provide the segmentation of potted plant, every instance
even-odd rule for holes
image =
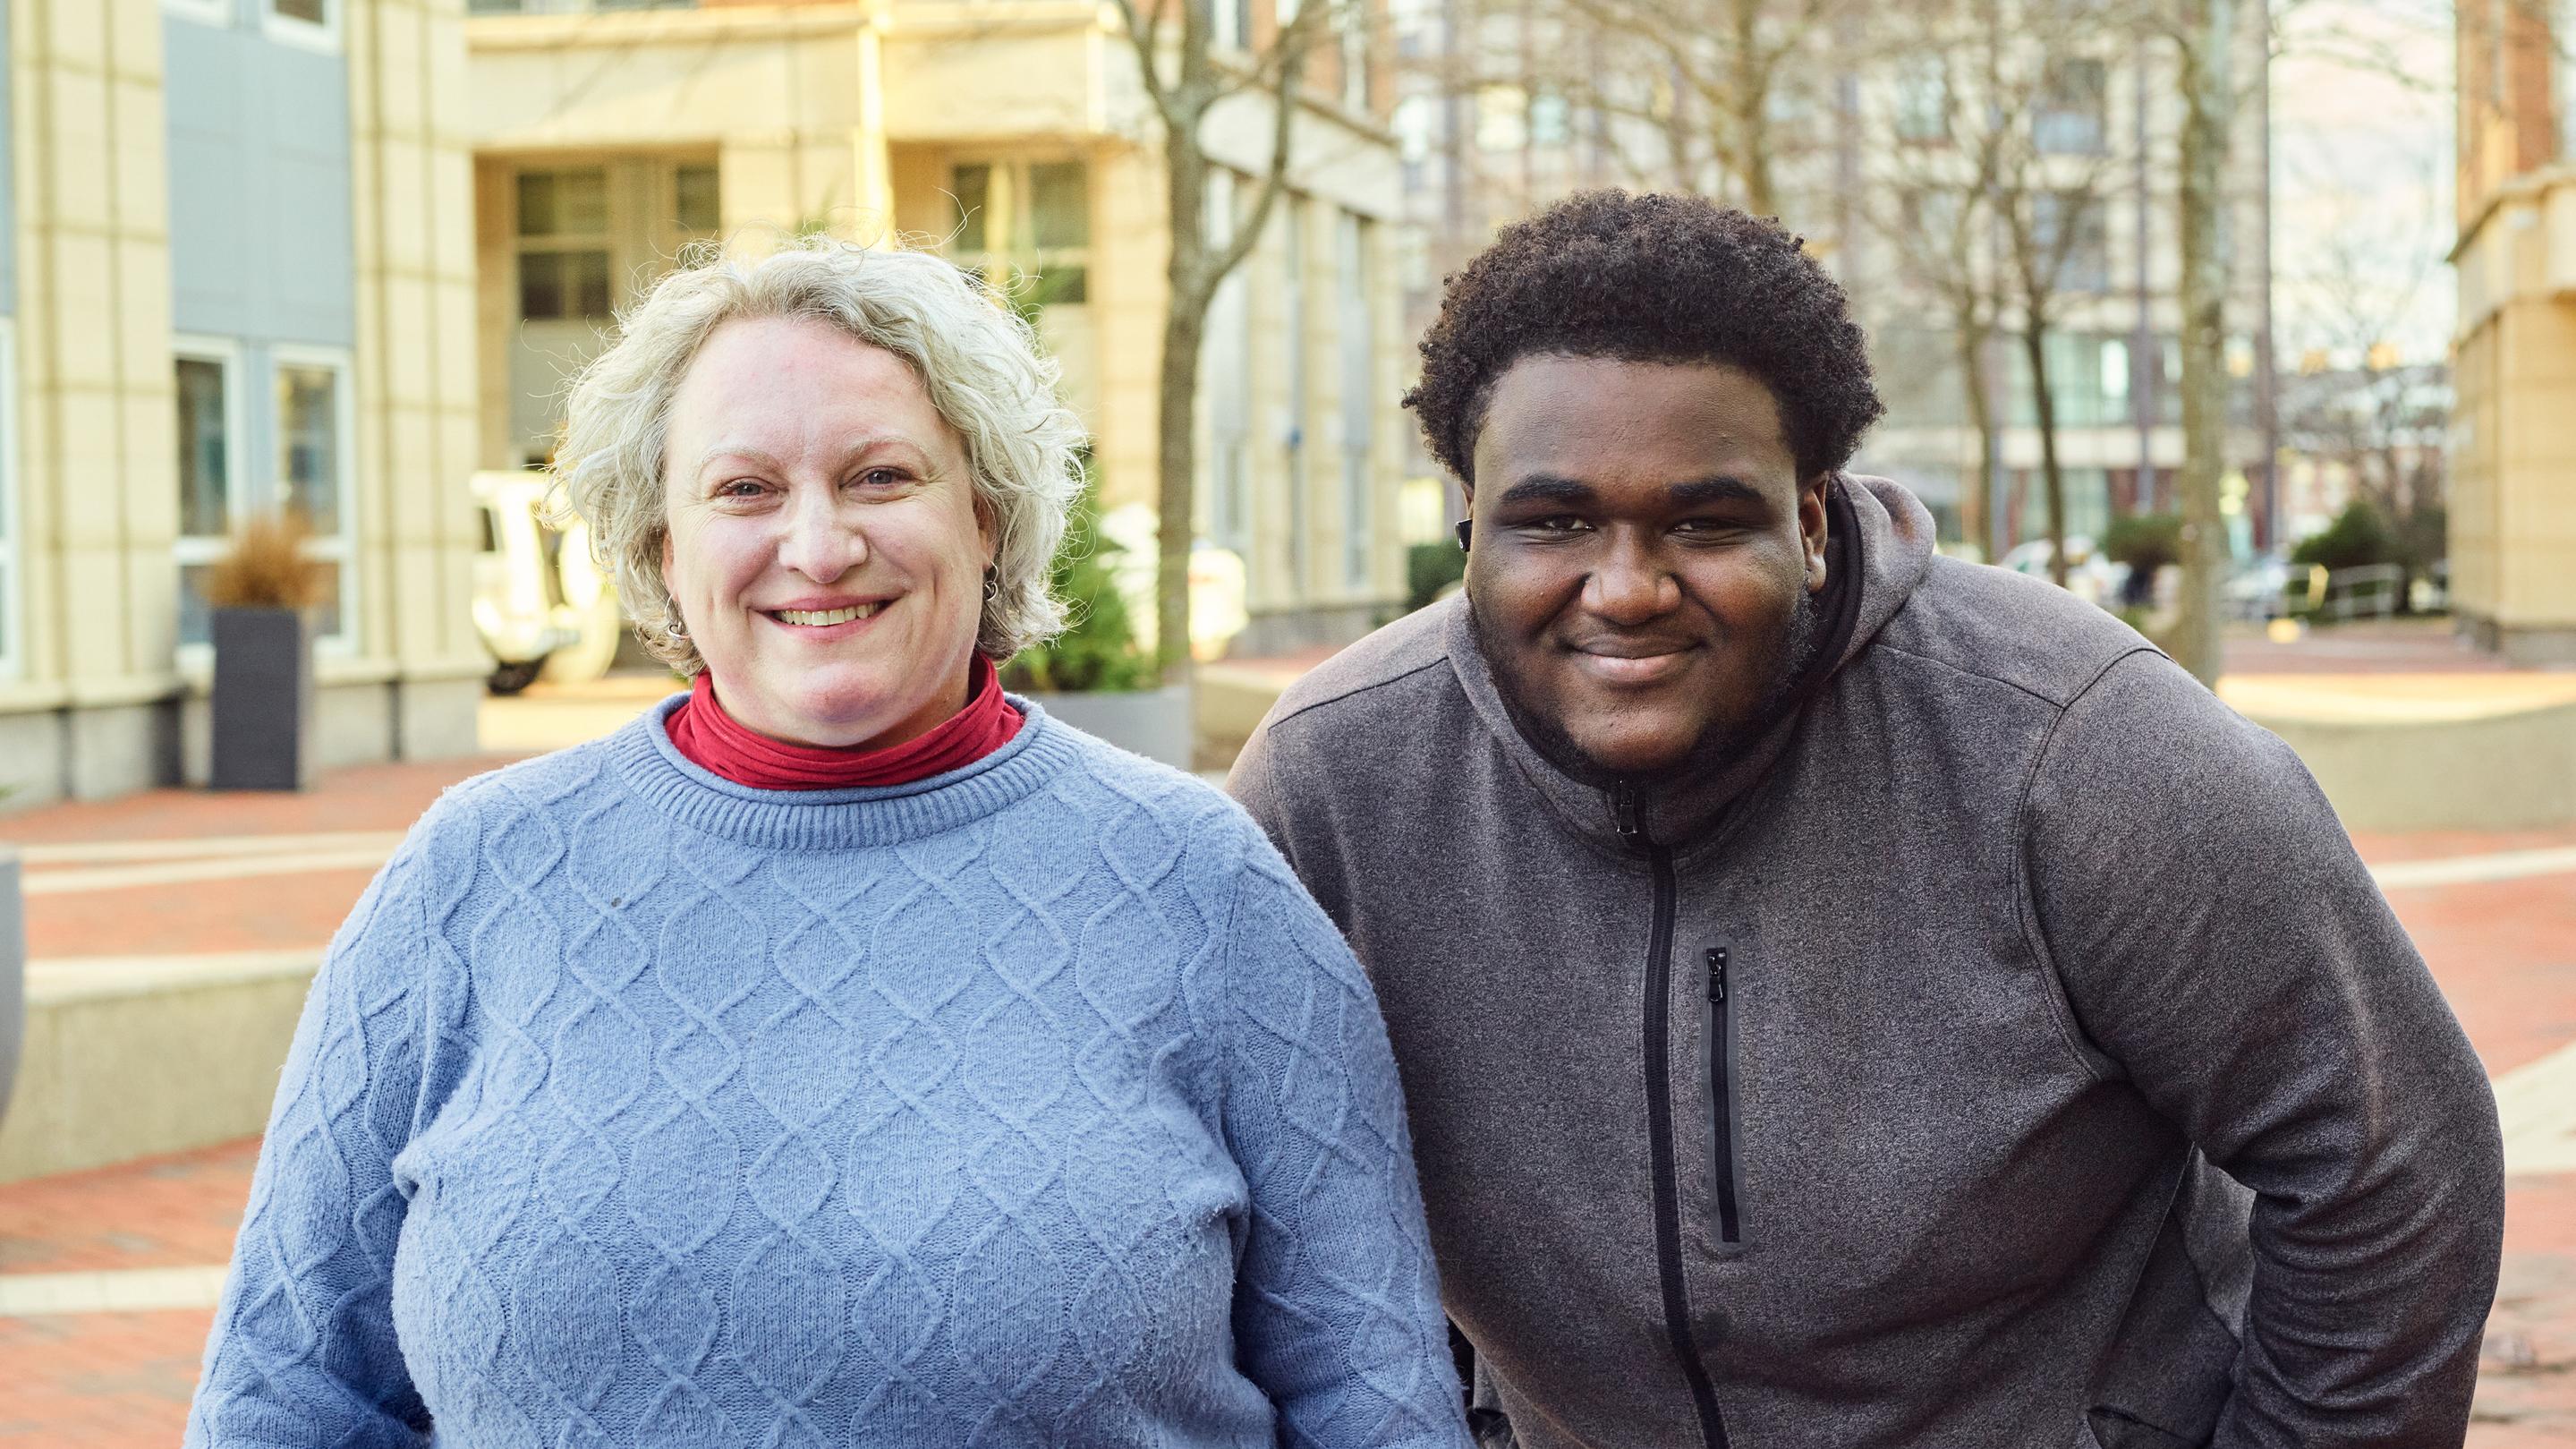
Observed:
[[[1053,590],[1069,607],[1067,631],[1045,645],[1018,654],[1002,668],[1006,687],[1035,699],[1051,715],[1125,749],[1185,770],[1193,765],[1194,725],[1186,686],[1160,686],[1153,658],[1137,646],[1126,600],[1117,588],[1109,561],[1121,550],[1100,529],[1095,488],[1088,483],[1070,515],[1066,536],[1053,565]]]
[[[234,535],[228,552],[211,567],[203,587],[210,608],[214,666],[211,700],[211,785],[218,789],[296,790],[309,786],[313,774],[314,688],[311,609],[323,598],[324,575],[304,551],[307,529],[293,515],[266,515],[249,520]]]

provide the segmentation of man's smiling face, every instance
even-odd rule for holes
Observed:
[[[1729,366],[1538,355],[1515,361],[1496,382],[1474,445],[1473,536],[1465,583],[1481,648],[1513,708],[1541,748],[1567,766],[1613,776],[1650,773],[1682,764],[1697,746],[1741,730],[1784,685],[1803,599],[1825,583],[1826,514],[1821,477],[1801,480],[1770,389],[1752,374]]]

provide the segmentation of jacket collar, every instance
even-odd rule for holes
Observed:
[[[1530,744],[1511,717],[1476,638],[1468,604],[1462,599],[1444,622],[1448,657],[1474,710],[1515,766],[1566,828],[1605,850],[1631,854],[1646,841],[1679,848],[1706,833],[1730,805],[1766,776],[1831,678],[1860,653],[1910,596],[1929,569],[1935,525],[1927,509],[1902,486],[1883,479],[1843,475],[1828,482],[1832,566],[1824,606],[1825,650],[1796,685],[1776,718],[1749,748],[1716,766],[1681,778],[1607,788],[1566,774]]]

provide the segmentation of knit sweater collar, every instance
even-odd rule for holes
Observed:
[[[690,696],[676,693],[603,741],[616,771],[641,800],[682,825],[756,849],[825,850],[881,847],[926,838],[984,819],[1045,788],[1079,757],[1079,737],[1023,696],[1008,697],[1026,720],[1016,736],[1001,748],[954,771],[899,785],[791,791],[756,789],[726,780],[688,761],[670,741],[666,721]]]

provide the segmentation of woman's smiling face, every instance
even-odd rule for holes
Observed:
[[[727,713],[761,735],[801,744],[891,746],[924,734],[963,706],[981,613],[984,571],[993,563],[993,532],[975,503],[962,441],[932,405],[926,387],[902,359],[818,319],[766,317],[725,322],[705,341],[674,395],[665,441],[665,582]]]

